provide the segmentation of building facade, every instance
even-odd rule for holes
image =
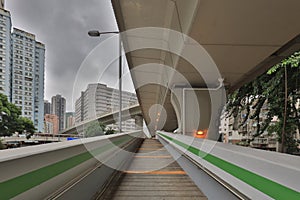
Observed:
[[[43,130],[44,112],[44,90],[45,70],[45,45],[39,42],[36,42],[35,47],[35,55],[34,82],[34,124],[39,128],[37,129],[41,131]]]
[[[11,25],[12,27],[10,12],[3,9],[2,8],[4,7],[0,8],[0,93],[5,94],[11,102]],[[1,5],[2,3],[4,1],[1,1]]]
[[[266,130],[259,136],[255,136],[257,133],[257,126],[258,128],[257,120],[248,118],[249,119],[245,120],[247,115],[246,111],[243,111],[236,116],[236,119],[232,116],[228,116],[221,119],[220,133],[222,129],[223,131],[224,138],[223,142],[228,143],[241,145],[248,146],[254,148],[269,150],[274,151],[278,150],[278,146],[277,137],[276,133],[270,133]],[[259,121],[262,122],[267,120],[268,116],[268,106],[267,102],[261,107],[261,112],[259,116]],[[277,120],[277,117],[273,117],[270,124],[274,124]],[[250,111],[250,116],[254,114],[255,110],[251,108]],[[226,132],[224,124],[227,124]]]
[[[225,112],[223,112],[221,116],[219,130],[219,134],[221,134],[223,138],[223,141],[227,141],[225,142],[228,143],[228,134],[227,136],[229,129],[229,118],[227,117]]]
[[[44,101],[44,115],[49,114],[51,114],[51,103],[49,101],[45,100]]]
[[[95,118],[114,111],[118,111],[119,107],[119,90],[108,87],[103,84],[98,83],[94,84],[89,84],[86,90],[82,92],[80,98],[76,100],[75,105],[75,122],[77,123]],[[137,104],[137,99],[136,94],[124,91],[122,93],[122,107],[125,108],[131,105]],[[121,123],[123,131],[128,131],[136,129],[134,118]],[[108,126],[117,129],[118,125],[114,124]]]
[[[34,124],[38,131],[43,131],[44,119],[44,74],[45,52],[45,45],[35,40],[35,35],[32,34],[19,29],[14,28],[12,35],[12,76],[11,101],[18,107],[22,110],[22,116],[23,116],[33,121]]]
[[[75,120],[74,113],[72,112],[67,112],[66,115],[66,120],[65,129],[67,129],[73,127],[75,124]]]
[[[11,33],[12,26],[11,17],[9,11],[4,10],[4,0],[0,0],[0,93],[5,94],[10,102],[11,102],[21,109],[23,117],[30,119],[34,124],[37,131],[42,132],[44,128],[44,106],[43,102],[44,94],[44,74],[45,52],[45,45],[35,40],[35,35],[16,28],[15,27]]]
[[[65,122],[66,106],[66,102],[65,98],[60,95],[55,95],[57,96],[53,96],[51,100],[51,114],[57,115],[58,116],[59,124],[59,131],[65,129]]]
[[[59,132],[59,121],[58,116],[57,116],[53,114],[46,114],[45,117],[45,128],[44,132],[46,133],[53,134],[58,134]]]

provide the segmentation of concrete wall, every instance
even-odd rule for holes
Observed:
[[[21,148],[17,149],[5,150],[0,152],[0,170],[5,173],[0,173],[0,191],[6,191],[1,193],[1,199],[43,199],[66,190],[66,188],[80,180],[95,168],[106,165],[105,169],[111,168],[111,174],[115,169],[122,170],[122,162],[129,159],[130,152],[121,150],[127,146],[134,148],[139,145],[137,141],[141,140],[142,132],[133,132],[126,134],[118,134],[107,136],[103,136],[78,140]],[[102,179],[102,185],[107,180]],[[102,186],[99,182],[98,189]]]
[[[300,158],[296,156],[260,150],[221,143],[209,140],[205,140],[182,135],[163,132],[158,132],[157,134],[159,138],[167,142],[211,174],[239,193],[251,199],[300,199],[300,187],[299,183],[300,177],[299,169],[300,163]]]

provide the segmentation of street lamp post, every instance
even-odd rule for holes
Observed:
[[[92,37],[100,37],[101,35],[108,34],[119,34],[119,75],[118,73],[119,81],[119,120],[118,118],[119,124],[119,128],[120,134],[122,131],[122,52],[121,41],[121,37],[120,32],[115,31],[109,32],[100,32],[96,30],[93,30],[88,32],[88,35]]]

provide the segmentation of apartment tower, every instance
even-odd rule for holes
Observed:
[[[51,114],[58,116],[59,124],[59,131],[63,130],[65,127],[65,122],[66,106],[66,102],[65,98],[60,95],[55,95],[57,96],[53,96],[51,100]]]
[[[11,99],[11,70],[11,61],[10,63],[11,57],[11,19],[10,12],[5,10],[1,6],[0,10],[0,93],[6,95],[11,102]],[[1,5],[3,4],[3,1],[1,1]]]
[[[31,120],[32,120],[34,124],[38,131],[42,132],[44,124],[44,74],[45,52],[45,45],[35,40],[35,35],[19,29],[14,28],[11,38],[12,44],[12,63],[11,98],[11,102],[17,105],[22,111],[22,116],[26,117]]]
[[[98,83],[94,84],[89,84],[86,90],[82,92],[80,97],[75,103],[75,122],[78,123],[82,121],[90,120],[105,114],[110,113],[114,111],[119,111],[119,90],[111,88],[106,85]],[[122,91],[122,107],[125,108],[138,103],[136,95],[133,93]],[[129,120],[122,122],[123,131],[135,130],[136,128],[134,119],[129,119]],[[108,126],[118,130],[118,125],[115,124]]]

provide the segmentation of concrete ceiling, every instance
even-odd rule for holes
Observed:
[[[135,28],[152,27],[159,27],[174,30],[187,35],[204,47],[218,68],[220,76],[224,78],[228,91],[232,91],[266,71],[270,67],[300,48],[300,26],[299,22],[300,16],[300,0],[254,0],[250,1],[240,0],[228,0],[224,1],[214,0],[112,0],[113,6],[120,31],[127,31]],[[126,54],[130,69],[137,69],[132,72],[133,81],[137,88],[137,94],[147,124],[152,124],[153,130],[157,127],[151,119],[150,108],[157,104],[163,105],[168,116],[167,122],[162,129],[171,131],[177,128],[175,113],[170,103],[170,88],[179,79],[176,73],[181,74],[194,87],[202,86],[208,84],[189,61],[173,53],[163,49],[148,48],[140,49],[134,47],[140,42],[158,43],[169,47],[173,45],[171,35],[165,34],[157,35],[144,32],[144,37],[138,36],[130,33],[123,37],[123,42],[128,53]],[[152,64],[169,66],[176,70],[175,75],[157,68],[145,67],[138,69],[138,67],[147,65]],[[194,42],[189,39],[183,39],[184,46]],[[210,76],[208,71],[204,76]],[[154,84],[154,82],[161,83],[163,84]],[[147,79],[152,80],[147,83]]]

